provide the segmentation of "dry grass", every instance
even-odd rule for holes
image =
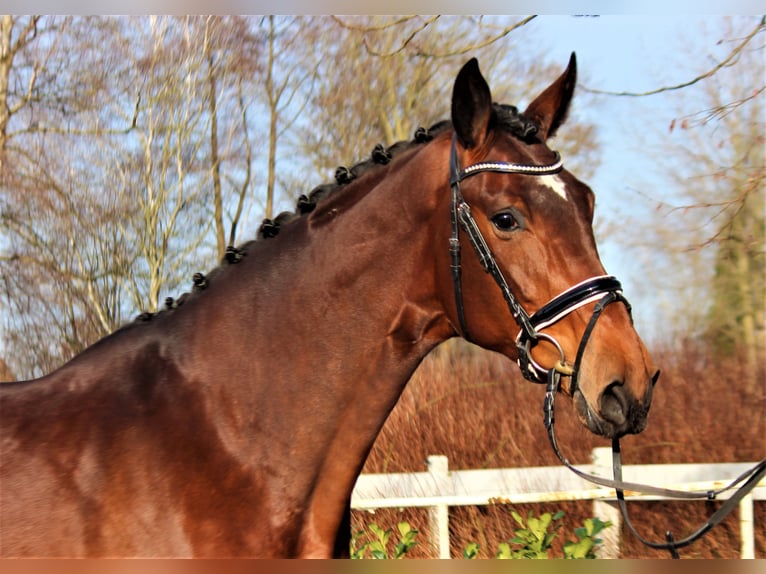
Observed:
[[[548,443],[542,421],[543,387],[523,381],[515,364],[501,356],[480,350],[461,341],[451,341],[439,348],[422,363],[384,427],[368,459],[364,472],[419,472],[425,470],[425,458],[431,454],[447,455],[452,469],[540,466],[559,464]],[[691,341],[674,348],[653,349],[655,361],[664,371],[656,390],[648,428],[643,434],[623,440],[623,456],[626,464],[652,463],[757,461],[764,456],[766,390],[761,382],[759,396],[747,396],[741,386],[742,372],[736,361],[714,362],[706,351]],[[500,507],[451,508],[452,556],[459,556],[470,541],[480,542],[483,556],[491,556],[500,541],[509,539],[514,527],[508,508]],[[680,538],[700,526],[719,503],[653,503],[631,504],[632,520],[640,532],[650,539],[662,539],[669,528]],[[556,427],[562,449],[574,464],[588,464],[592,448],[609,445],[607,441],[594,436],[575,420],[569,401],[559,400]],[[740,544],[736,511],[702,540],[682,551],[684,557],[717,558],[738,558]],[[427,515],[425,510],[354,512],[353,529],[371,521],[387,527],[405,519],[422,532],[413,556],[424,557],[434,555],[427,545]],[[563,537],[573,537],[572,530],[593,513],[591,502],[516,506],[519,513],[565,510]],[[622,558],[666,558],[667,552],[647,549],[627,531],[622,531]],[[756,534],[756,557],[766,558],[766,533],[762,527]],[[766,503],[756,503],[756,525],[766,523]]]

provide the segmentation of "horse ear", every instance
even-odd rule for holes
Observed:
[[[523,115],[538,125],[538,137],[542,142],[554,135],[557,129],[565,122],[576,83],[577,70],[575,53],[572,52],[568,66],[564,73],[529,105]]]
[[[486,136],[491,116],[492,102],[490,88],[481,73],[476,58],[472,58],[465,64],[457,75],[453,89],[451,114],[453,126],[460,142],[464,148],[472,148],[481,144]]]

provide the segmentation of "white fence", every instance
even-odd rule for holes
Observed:
[[[616,525],[599,534],[604,541],[600,549],[600,557],[618,558],[621,516],[615,504],[615,490],[601,487],[582,479],[563,466],[501,469],[449,471],[447,458],[443,456],[430,456],[427,461],[428,471],[419,473],[379,474],[364,474],[359,477],[352,495],[351,508],[371,511],[382,508],[429,507],[431,539],[441,558],[450,558],[448,508],[452,506],[468,506],[586,500],[594,500],[594,516]],[[756,463],[713,463],[703,464],[626,465],[623,469],[623,480],[682,490],[703,492],[726,485]],[[739,515],[742,558],[754,558],[754,500],[766,500],[766,480],[762,480],[739,504]],[[593,464],[579,466],[586,472],[605,477],[611,477],[611,452],[608,447],[593,450]],[[660,500],[664,497],[625,493],[629,500]],[[730,493],[723,493],[718,499],[727,499]]]

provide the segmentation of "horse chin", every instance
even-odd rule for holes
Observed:
[[[624,434],[623,432],[619,432],[617,428],[597,415],[591,408],[582,392],[578,389],[575,393],[573,398],[573,402],[576,414],[581,423],[593,433],[600,436],[611,439]]]

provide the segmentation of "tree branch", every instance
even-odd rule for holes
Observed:
[[[369,32],[377,32],[384,31],[409,22],[417,18],[417,16],[406,16],[385,24],[366,26],[358,26],[350,24],[333,15],[333,20],[345,29],[364,33],[363,43],[367,52],[371,55],[381,57],[391,57],[404,51],[419,34],[437,21],[442,15],[436,15],[427,19],[416,29],[411,32],[401,43],[398,47],[388,52],[378,51],[371,47],[365,35]],[[474,50],[483,48],[503,38],[515,30],[527,24],[538,16],[531,15],[518,22],[500,29],[498,33],[494,34],[485,40],[476,44],[472,44],[459,49],[439,53],[416,50],[415,55],[426,58],[442,58],[466,54]]]
[[[528,24],[538,16],[536,15],[531,15],[511,25],[504,28],[498,33],[477,44],[473,44],[460,49],[439,53],[432,53],[420,51],[416,52],[418,56],[430,58],[441,58],[466,54],[474,50],[483,48],[503,38],[512,32]]]
[[[719,119],[723,118],[731,113],[739,107],[761,95],[766,91],[766,85],[754,91],[754,92],[749,96],[721,105],[705,110],[688,115],[682,118],[682,122],[686,121],[689,126],[703,125],[715,119]]]
[[[372,32],[383,31],[418,18],[418,15],[412,15],[404,16],[392,22],[387,23],[375,26],[361,26],[353,25],[344,21],[339,16],[332,15],[331,17],[337,24],[346,29],[361,32]]]
[[[705,73],[701,74],[690,80],[674,85],[666,86],[643,92],[635,92],[625,91],[619,92],[595,89],[585,86],[581,86],[582,90],[595,94],[629,97],[643,97],[681,89],[695,84],[716,74],[717,72],[731,64],[742,51],[753,39],[759,33],[766,30],[766,17],[763,17],[756,27],[737,45],[727,57]]]

